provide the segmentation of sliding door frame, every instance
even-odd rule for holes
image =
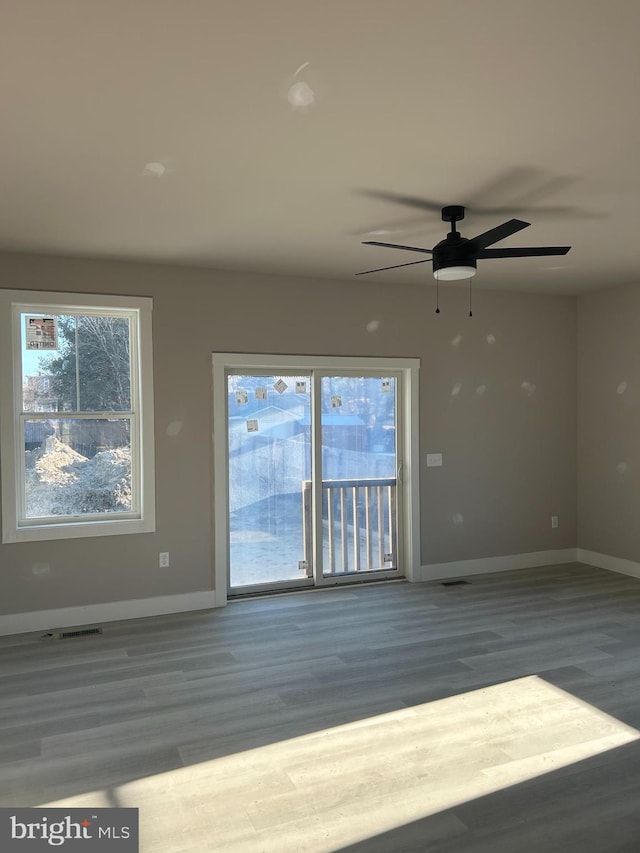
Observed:
[[[403,391],[403,373],[386,365],[384,370],[372,370],[362,362],[358,369],[317,368],[313,371],[312,392],[312,410],[315,414],[312,447],[313,460],[312,497],[314,512],[313,541],[314,549],[313,574],[316,587],[331,586],[404,577],[404,539],[400,533],[404,507],[404,490],[402,486],[402,466],[404,458],[405,431],[403,425],[405,414],[402,407]],[[322,423],[322,386],[324,378],[337,377],[344,378],[392,378],[395,382],[395,399],[394,422],[396,429],[394,453],[395,457],[396,497],[395,518],[390,522],[396,526],[396,539],[394,553],[396,568],[390,569],[380,567],[331,574],[324,564],[324,539],[322,527],[323,492],[326,475],[322,462],[324,439]],[[390,530],[389,548],[394,541]],[[341,526],[346,522],[341,516]]]
[[[228,447],[227,408],[227,372],[237,370],[277,374],[281,372],[293,373],[297,371],[336,375],[373,373],[397,376],[397,419],[402,428],[397,443],[397,454],[399,505],[403,508],[399,514],[398,545],[399,562],[395,574],[413,582],[420,565],[419,456],[419,419],[418,415],[419,359],[371,357],[305,356],[262,354],[212,353],[213,409],[214,508],[213,513],[214,547],[214,575],[216,606],[225,606],[228,596],[229,536],[228,523]],[[317,575],[317,558],[322,552],[321,536],[314,534],[314,568],[317,586],[335,585],[335,580]],[[312,413],[319,402],[319,391],[314,373],[312,380]],[[321,500],[321,488],[314,473],[314,499],[316,507]],[[315,473],[320,451],[315,440],[312,450]],[[392,573],[367,573],[372,580],[375,575],[383,577]],[[345,580],[357,581],[361,579],[356,576]]]

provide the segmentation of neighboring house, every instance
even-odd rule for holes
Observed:
[[[254,411],[247,411],[247,415],[236,415],[229,417],[229,454],[245,453],[268,442],[290,438],[301,432],[301,425],[302,419],[300,413],[293,413],[276,406],[270,405]],[[247,425],[249,421],[257,421],[257,428],[256,432],[251,432]],[[252,444],[250,448],[246,442],[247,437],[251,438]]]
[[[324,447],[333,447],[348,450],[362,450],[367,448],[367,427],[364,421],[360,416],[351,414],[336,414],[329,412],[323,412],[321,417],[322,433],[322,442]],[[309,439],[311,426],[308,413],[301,422]]]
[[[35,376],[25,376],[23,382],[23,396],[26,410],[40,412],[58,412],[58,400],[52,394],[52,381],[53,377],[45,375],[37,375]]]

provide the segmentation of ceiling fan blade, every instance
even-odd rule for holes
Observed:
[[[465,207],[466,214],[470,217],[509,215],[515,212],[523,214],[531,214],[537,217],[543,216],[548,217],[597,218],[602,218],[602,214],[592,213],[587,211],[583,211],[573,206],[524,206],[514,203],[510,205],[496,206],[484,208],[476,207]]]
[[[360,194],[383,201],[387,201],[427,211],[440,213],[443,205],[439,202],[412,196],[384,191],[368,190],[359,190]]]
[[[365,271],[354,274],[356,275],[362,275],[382,271],[394,269],[407,266],[412,265],[427,263],[432,261],[432,259],[427,259],[419,261],[411,262],[382,268],[370,270]]]
[[[516,219],[512,219],[471,239],[470,242],[478,249],[483,249],[490,245],[506,238],[529,226],[531,223]]]
[[[466,198],[469,209],[473,209],[476,205],[482,208],[496,210],[496,203],[513,213],[516,209],[521,211],[527,209],[525,205],[535,204],[539,200],[557,193],[574,183],[575,179],[567,176],[557,175],[534,167],[521,166],[508,169],[491,179]]]
[[[542,247],[491,249],[483,249],[476,256],[480,259],[514,257],[530,257],[539,256],[566,255],[571,247],[565,246],[563,247]]]
[[[406,250],[418,252],[423,253],[432,254],[434,250],[428,249],[408,246],[376,241],[363,241],[363,245],[372,245]]]

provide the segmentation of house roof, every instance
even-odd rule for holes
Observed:
[[[332,426],[330,427],[365,426],[364,419],[356,415],[342,414],[343,415],[323,412],[321,416],[321,423],[323,427]],[[300,421],[302,426],[310,426],[310,419],[307,413]]]

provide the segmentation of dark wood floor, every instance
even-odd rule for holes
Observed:
[[[222,610],[105,625],[102,636],[60,641],[21,637],[0,640],[0,806],[131,806],[140,808],[141,850],[145,853],[287,853],[295,851],[491,853],[640,851],[640,580],[576,564],[475,577],[463,586],[386,583],[234,603]]]

